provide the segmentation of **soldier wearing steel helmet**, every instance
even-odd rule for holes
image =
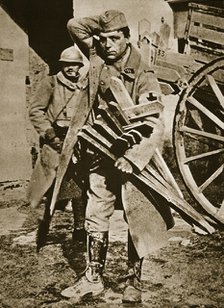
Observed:
[[[97,106],[104,106],[114,99],[110,91],[110,83],[111,77],[117,77],[121,79],[135,104],[148,103],[150,94],[160,100],[160,87],[152,69],[143,62],[140,55],[130,42],[130,32],[126,18],[122,12],[115,10],[109,10],[100,15],[78,19],[72,18],[68,23],[68,29],[72,38],[86,56],[90,54],[90,70],[96,68],[96,73],[91,73],[89,83],[91,97],[89,101],[95,101],[91,114],[93,119],[97,117]],[[103,274],[108,244],[108,235],[111,217],[114,211],[117,202],[124,201],[124,197],[128,195],[130,187],[122,179],[134,171],[141,172],[148,163],[162,139],[164,126],[162,115],[157,118],[151,119],[153,123],[153,130],[150,136],[142,137],[142,141],[130,148],[114,163],[103,158],[89,168],[88,174],[89,185],[85,221],[85,228],[87,232],[88,251],[87,270],[78,282],[62,291],[62,295],[68,298],[72,297],[74,301],[89,293],[99,295],[104,291]],[[130,232],[128,238],[128,272],[126,278],[126,284],[123,295],[123,302],[136,303],[141,302],[141,290],[140,279],[143,258],[139,255]],[[153,251],[155,245],[159,245],[163,232],[159,231],[172,227],[174,223],[168,206],[166,213],[162,218],[156,209],[162,205],[157,203],[153,204],[152,200],[146,200],[146,205],[152,213],[152,219],[146,222],[153,230],[149,236],[151,241],[143,243],[148,253]],[[141,234],[137,234],[139,241],[143,241]],[[95,80],[91,81],[91,75],[95,75]],[[95,59],[98,58],[96,62],[91,63]],[[98,83],[96,90],[94,84]]]
[[[55,75],[45,77],[42,81],[34,94],[29,111],[29,117],[32,124],[39,135],[40,139],[40,156],[33,173],[28,190],[28,198],[33,209],[37,209],[42,201],[45,200],[45,205],[50,202],[53,189],[53,185],[56,175],[56,170],[59,162],[59,158],[62,148],[63,142],[69,126],[74,106],[76,103],[74,94],[76,90],[87,86],[84,76],[80,76],[80,68],[84,66],[82,53],[76,47],[72,46],[62,51],[59,59],[61,70]],[[83,234],[83,215],[79,216],[80,211],[84,212],[83,205],[76,200],[76,205],[72,202],[75,220],[74,226],[75,230],[74,235]],[[58,202],[59,209],[63,209],[70,198],[74,201],[71,197],[78,192],[71,192],[72,188],[67,194],[62,192],[62,197],[63,201]],[[68,171],[68,181],[71,179]],[[66,184],[64,188],[66,191]]]
[[[37,132],[44,141],[47,141],[50,146],[56,151],[60,152],[62,144],[62,140],[57,134],[53,126],[57,127],[65,128],[69,126],[69,122],[71,118],[72,108],[72,100],[66,106],[66,103],[73,95],[76,88],[80,86],[79,80],[80,78],[79,70],[83,65],[83,59],[81,53],[74,47],[69,47],[61,53],[59,61],[61,65],[61,69],[56,75],[48,76],[44,79],[43,79],[36,92],[32,101],[29,113],[30,120]]]

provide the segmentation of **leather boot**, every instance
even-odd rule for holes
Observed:
[[[106,258],[107,249],[108,245],[108,232],[92,232],[87,235],[87,246],[88,262],[87,269],[82,277],[72,286],[67,288],[61,292],[61,295],[65,297],[74,299],[79,300],[84,296],[89,294],[93,296],[96,296],[100,294],[104,291],[104,286],[102,276],[102,274]]]
[[[122,302],[125,303],[139,303],[142,301],[141,294],[142,296],[141,287],[141,270],[142,266],[143,258],[139,258],[136,250],[132,241],[130,234],[128,232],[128,271],[125,289],[124,289]]]

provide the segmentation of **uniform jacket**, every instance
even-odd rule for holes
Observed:
[[[157,95],[161,93],[159,85],[152,69],[146,64],[142,60],[140,55],[134,47],[130,44],[129,56],[125,59],[115,62],[116,69],[114,69],[109,65],[106,64],[102,58],[101,67],[98,76],[98,82],[103,93],[107,91],[106,90],[109,86],[110,75],[120,77],[123,81],[125,86],[132,98],[135,105],[140,103],[141,96],[150,92],[156,93]],[[163,139],[164,127],[163,115],[161,114],[159,119],[157,120],[150,138],[144,138],[140,144],[134,146],[130,149],[126,151],[125,156],[139,171],[143,170],[144,168],[150,160],[155,150],[161,143]],[[84,48],[83,41],[84,41],[100,31],[99,20],[99,16],[94,16],[78,19],[70,19],[67,26],[71,36],[76,44],[82,49],[83,53],[88,54],[88,50]],[[100,53],[98,51],[97,41],[95,40],[95,45],[94,47],[98,56],[100,57]]]
[[[68,126],[72,115],[72,110],[75,103],[72,99],[76,89],[82,87],[82,81],[75,83],[70,82],[69,80],[65,78],[61,72],[56,75],[48,76],[43,79],[33,97],[29,113],[30,120],[34,127],[41,137],[44,137],[45,133],[47,129],[51,128],[54,121],[60,121],[63,126]],[[68,100],[70,102],[67,104]]]
[[[64,127],[68,127],[72,115],[73,109],[76,103],[74,96],[76,89],[85,88],[88,86],[85,78],[76,83],[72,83],[65,78],[63,74],[60,72],[56,75],[48,76],[43,79],[33,98],[30,109],[29,114],[31,122],[42,139],[44,140],[46,130],[52,127],[55,122]],[[44,144],[42,148],[31,177],[30,184],[28,188],[27,195],[32,207],[37,207],[45,194],[51,186],[56,176],[56,172],[59,162],[59,154],[48,145]],[[64,191],[68,187],[64,181],[63,185]],[[73,180],[69,185],[76,188]],[[63,199],[66,197],[66,193],[62,192]],[[72,198],[70,194],[67,198]],[[75,191],[73,195],[77,195]],[[68,191],[71,192],[72,188]]]

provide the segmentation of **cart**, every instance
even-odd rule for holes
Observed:
[[[166,94],[179,93],[179,99],[175,113],[173,127],[173,145],[178,168],[185,185],[193,197],[217,225],[224,225],[224,219],[224,106],[224,12],[223,1],[215,1],[217,7],[206,5],[210,1],[197,1],[200,3],[192,3],[188,1],[167,1],[174,13],[174,30],[179,43],[179,50],[184,53],[172,53],[157,46],[156,56],[152,61],[159,80]],[[185,27],[182,26],[185,17]]]

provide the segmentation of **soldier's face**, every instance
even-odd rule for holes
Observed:
[[[68,78],[73,78],[77,77],[78,71],[79,73],[80,66],[79,64],[74,62],[73,64],[73,62],[69,63],[65,62],[63,63],[62,64],[62,70],[64,75]]]
[[[104,33],[100,33],[100,45],[104,56],[106,60],[114,60],[119,59],[126,49],[129,42],[129,39],[125,37],[122,31],[114,31],[112,32]]]

